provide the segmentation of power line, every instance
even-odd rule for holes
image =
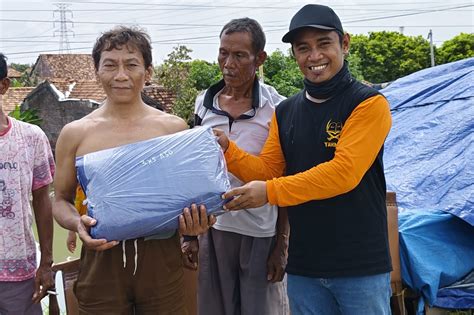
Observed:
[[[156,40],[152,40],[152,43],[166,43],[172,41],[183,41],[201,39],[210,39],[214,38],[218,39],[218,35],[210,35],[208,36],[197,36],[181,38],[175,38]],[[29,45],[29,43],[58,43],[58,41],[42,40],[28,40],[26,43],[24,40],[13,38],[0,38],[1,42],[12,43],[25,43],[25,45]],[[474,27],[474,23],[470,25],[441,25],[437,26],[429,25],[403,25],[403,27],[416,28],[443,28],[450,27],[448,28],[470,27]],[[393,25],[371,25],[371,27],[393,28],[397,29],[401,26]],[[91,41],[69,41],[70,44],[84,44],[91,43]],[[367,28],[367,26],[351,26],[351,28]],[[28,39],[31,38],[38,38],[42,36],[31,36],[32,37],[23,37]],[[276,31],[274,30],[268,30],[267,32]],[[51,36],[43,36],[44,37],[53,37]],[[96,34],[88,34],[91,35],[98,35]],[[279,31],[282,29],[275,29]]]
[[[42,38],[53,38],[56,36],[50,35],[39,35],[35,36],[5,37],[0,37],[1,42],[16,42],[28,44],[30,42],[53,42],[51,41],[30,41],[26,42],[21,39]],[[474,24],[440,25],[404,25],[402,26],[409,28],[455,28],[474,27]],[[399,28],[399,25],[370,25],[371,28]],[[83,33],[75,34],[75,37],[90,36],[97,36],[100,32],[96,33]],[[194,37],[184,38],[187,39],[192,39],[205,38],[218,37],[218,35],[211,35],[213,36]],[[350,28],[367,28],[367,25],[351,25]],[[274,30],[274,29],[267,30],[264,32],[270,32],[276,30],[280,32],[281,28],[279,28]],[[70,43],[84,43],[79,41],[70,41]],[[46,31],[48,32],[53,29]],[[58,41],[53,41],[56,43]]]
[[[386,9],[382,8],[378,9],[372,9],[362,8],[364,9],[358,8],[344,8],[344,11],[354,11],[361,12],[359,11],[390,12],[396,12],[417,11],[421,12],[428,11],[425,9]],[[95,9],[74,9],[74,12],[130,12],[132,9],[123,9],[103,8]],[[42,9],[2,9],[2,12],[49,12],[52,10]],[[134,11],[177,11],[177,8],[133,8],[133,12]],[[192,11],[201,10],[201,8],[183,8],[183,11],[189,10]],[[253,9],[256,7],[233,7],[236,8],[249,9]],[[282,8],[272,8],[276,10]]]
[[[287,9],[298,8],[300,5],[280,7],[275,7],[274,5],[268,6],[242,6],[220,5],[213,5],[191,4],[172,4],[160,3],[154,5],[159,5],[163,7],[170,7],[184,9],[192,8],[205,9],[223,8],[228,9],[272,9],[270,10],[277,9]],[[68,1],[68,3],[89,4],[106,4],[108,5],[113,4],[117,4],[121,5],[124,4],[138,6],[149,6],[154,3],[146,3],[116,2],[94,1]]]
[[[130,23],[98,21],[90,21],[74,22],[78,24],[107,25],[116,24],[152,26],[160,26],[158,32],[173,30],[190,30],[184,35],[185,32],[175,32],[167,39],[163,39],[163,35],[156,36],[161,40],[152,41],[153,44],[172,45],[170,44],[216,45],[218,42],[211,42],[200,41],[197,39],[206,39],[217,38],[217,32],[215,36],[199,36],[191,37],[195,32],[202,35],[205,28],[211,28],[222,27],[223,23],[215,24],[209,23],[210,21],[222,18],[229,15],[236,15],[235,10],[229,14],[225,14],[221,15],[213,13],[213,16],[192,20],[194,23]],[[384,16],[369,16],[369,14],[358,14],[358,19],[352,14],[355,19],[344,21],[349,29],[356,28],[378,27],[383,28],[398,28],[400,25],[352,25],[355,23],[396,18],[399,17],[443,11],[456,11],[460,9],[474,6],[473,4],[452,4],[446,5],[446,2],[423,2],[423,4],[430,3],[444,3],[444,6],[432,7],[428,10],[415,9],[397,10],[383,10],[389,12],[394,12],[401,11],[405,14],[391,14]],[[265,27],[268,23],[266,33],[272,33],[284,30],[287,31],[288,20],[266,22],[260,23]],[[404,25],[402,26],[413,28],[444,28],[471,27],[474,25],[440,25],[436,26],[432,25]],[[0,39],[1,42],[23,42],[17,39],[23,38],[25,39],[32,38],[48,38],[48,36],[25,36],[23,37],[13,37]],[[91,47],[82,47],[70,49],[73,51],[86,50],[91,51],[93,40],[89,41],[70,41],[69,44],[83,44],[90,43]],[[137,3],[128,3],[132,7],[130,10],[124,9],[117,10],[118,12],[127,11],[159,11],[151,8],[144,8],[136,7]],[[177,9],[170,9],[166,11],[175,10],[177,14],[188,16],[192,11],[177,7],[180,6],[176,4],[172,6]],[[8,55],[23,55],[27,54],[51,52],[55,50],[43,50],[38,51],[14,52]],[[15,19],[14,22],[50,23],[52,21],[44,20],[24,19],[18,20]],[[210,8],[232,7],[232,9],[242,9],[243,10],[252,9],[255,7],[231,6],[220,6],[204,5]],[[98,36],[100,32],[92,33],[76,34],[79,36]],[[111,4],[112,2],[92,2],[78,2],[87,5],[101,3]],[[53,41],[46,41],[34,40],[27,42],[34,43],[53,43]],[[279,6],[270,8],[276,10],[288,9],[290,7],[283,7]],[[148,3],[142,3],[137,5],[150,7],[152,0]],[[177,15],[167,14],[163,14],[165,18],[175,17]],[[267,45],[281,45],[281,43],[268,42]],[[354,9],[348,9],[346,5],[342,5],[344,10],[353,11]],[[92,10],[98,12],[114,10],[99,9],[101,10]],[[378,10],[365,10],[361,7],[360,11],[380,11]],[[127,5],[127,3],[117,2],[116,4]],[[176,38],[177,34],[183,36],[183,38]],[[8,19],[0,19],[0,21],[11,21]],[[140,20],[145,17],[133,17]],[[153,15],[154,20],[157,21],[157,16]],[[204,23],[195,23],[204,20]],[[407,2],[407,4],[412,4],[412,2]],[[24,10],[26,13],[30,10]]]
[[[446,11],[460,8],[473,7],[474,4],[469,4],[460,6],[439,8],[417,12],[407,13],[396,15],[383,16],[360,19],[345,21],[346,22],[343,24],[362,22],[401,17],[430,13],[442,11]],[[153,26],[176,26],[203,27],[222,27],[222,24],[203,24],[181,23],[140,23],[140,25]],[[114,24],[133,25],[137,23],[112,22],[94,21],[76,21],[73,23],[80,24],[92,24],[107,25]],[[0,21],[11,22],[19,22],[23,23],[25,22],[48,23],[52,20],[45,20],[23,19],[19,20],[15,19],[0,19]]]
[[[222,27],[221,23],[220,25],[205,24],[196,24],[176,23],[140,23],[140,25],[155,26],[176,26],[180,25],[192,27],[207,27],[211,26],[216,27]],[[75,21],[74,24],[89,24],[108,25],[112,24],[131,25],[136,25],[137,23],[114,22],[91,21]],[[23,19],[19,20],[13,19],[0,19],[0,21],[7,22],[18,22],[22,23],[26,22],[45,23],[50,23],[55,21],[49,20],[45,20]]]
[[[347,24],[348,23],[362,22],[382,19],[386,19],[391,18],[408,16],[421,14],[428,13],[437,12],[447,10],[470,7],[474,6],[473,4],[468,4],[470,5],[466,5],[448,8],[443,8],[428,10],[424,12],[407,13],[405,14],[396,15],[381,17],[376,18],[362,19],[344,22]]]
[[[76,1],[72,0],[67,3],[86,4],[91,4],[122,5],[124,4],[136,6],[143,6],[158,5],[162,7],[170,7],[182,9],[197,8],[201,9],[205,8],[210,9],[220,8],[231,9],[238,9],[242,8],[249,9],[285,9],[300,8],[301,4],[290,6],[275,7],[275,5],[263,6],[246,6],[224,5],[214,5],[192,4],[181,4],[159,3],[153,3],[153,1],[140,3],[128,2],[119,2],[97,1]],[[331,7],[341,7],[354,6],[358,7],[363,6],[386,6],[410,4],[420,4],[424,5],[428,4],[445,3],[447,2],[443,1],[430,1],[420,2],[414,3],[413,1],[388,3],[381,3],[377,2],[360,3],[354,4],[331,4]]]

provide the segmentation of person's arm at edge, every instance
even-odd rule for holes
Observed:
[[[52,246],[53,242],[53,228],[52,207],[51,200],[49,196],[49,183],[32,191],[32,204],[34,212],[40,247],[41,257],[35,279],[36,287],[32,302],[37,303],[45,296],[48,289],[54,286],[51,269],[53,262]],[[41,291],[40,290],[40,285],[42,286]]]
[[[118,244],[117,241],[108,242],[104,239],[93,239],[89,234],[89,228],[97,223],[94,219],[86,215],[80,216],[74,206],[74,199],[77,183],[75,165],[76,152],[80,137],[82,133],[78,130],[80,122],[72,122],[64,127],[58,138],[56,146],[56,159],[57,167],[54,181],[55,197],[53,204],[53,215],[57,222],[63,227],[69,230],[77,232],[83,243],[87,248],[99,251],[108,249]]]
[[[268,137],[259,156],[255,156],[247,153],[238,147],[234,142],[230,141],[228,147],[225,151],[225,156],[228,170],[237,177],[244,182],[249,182],[255,180],[266,180],[281,176],[284,172],[285,168],[285,159],[281,148],[279,136],[278,126],[276,118],[276,114],[273,114],[270,126]]]
[[[273,282],[277,282],[283,280],[287,263],[289,241],[289,237],[290,229],[288,218],[287,208],[283,207],[278,207],[278,216],[276,226],[276,236],[275,245],[273,249],[267,262],[267,280]]]
[[[77,227],[80,220],[80,216],[74,206],[75,200],[74,201],[77,184],[75,164],[76,151],[78,143],[76,136],[77,131],[74,122],[65,126],[62,130],[58,138],[56,145],[56,170],[54,182],[55,197],[53,204],[53,212],[55,220],[64,228],[72,231],[77,232]]]
[[[306,171],[290,176],[278,178],[267,181],[267,191],[268,201],[272,204],[282,206],[292,206],[312,200],[317,200],[329,198],[345,193],[355,188],[374,161],[388,134],[391,126],[391,118],[389,104],[383,96],[379,95],[370,98],[358,105],[346,122],[337,145],[334,158],[328,162],[322,163]]]

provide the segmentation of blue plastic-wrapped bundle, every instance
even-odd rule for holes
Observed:
[[[230,185],[223,154],[211,129],[200,127],[165,136],[87,154],[76,159],[76,166],[79,181],[87,196],[88,215],[96,219],[97,223],[91,230],[92,237],[113,240],[124,240],[164,233],[168,233],[178,228],[178,217],[182,212],[184,207],[188,207],[193,203],[205,205],[209,214],[221,211],[224,202],[221,198],[222,193],[230,189]]]

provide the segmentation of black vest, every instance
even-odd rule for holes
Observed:
[[[383,147],[373,164],[365,174],[357,187],[351,191],[329,199],[313,201],[287,208],[291,227],[287,273],[313,277],[363,276],[391,271],[391,262],[389,253],[386,208],[385,204],[386,188],[382,159]],[[363,101],[378,94],[377,91],[354,80],[344,92],[321,104],[311,102],[305,97],[304,90],[281,103],[276,110],[280,142],[286,162],[286,176],[305,171],[319,164],[333,159],[336,145],[342,128],[354,109]]]

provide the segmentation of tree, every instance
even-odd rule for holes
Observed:
[[[21,73],[22,74],[20,78],[18,79],[13,79],[12,82],[12,86],[15,87],[27,87],[36,86],[38,82],[30,77],[29,75],[29,71],[32,66],[27,64],[23,64],[11,63],[9,66],[13,69]]]
[[[474,33],[462,33],[449,40],[444,42],[442,46],[438,50],[436,61],[437,64],[442,64],[456,61],[471,57],[474,57]]]
[[[188,54],[193,51],[182,44],[178,46],[174,47],[172,52],[168,54],[168,58],[164,62],[156,71],[160,82],[167,88],[171,90],[177,94],[181,93],[183,89],[182,85],[183,81],[185,81],[189,75],[189,63],[186,62],[192,59]]]
[[[348,66],[351,73],[353,77],[360,81],[366,80],[365,79],[363,75],[362,68],[361,64],[363,62],[362,61],[359,55],[355,53],[349,53],[349,55],[345,58],[348,62]]]
[[[360,69],[364,79],[374,83],[379,83],[391,81],[430,66],[430,49],[429,42],[421,36],[409,37],[397,32],[384,32],[370,32],[369,36],[361,35],[352,36],[351,43],[351,54],[356,54],[360,60]]]
[[[9,66],[17,71],[21,73],[23,73],[30,68],[31,68],[31,65],[27,64],[25,64],[11,63]]]
[[[220,69],[217,63],[210,63],[206,61],[200,60],[193,60],[190,64],[189,79],[195,88],[199,91],[205,90],[206,89],[213,84],[217,83],[222,77]]]
[[[170,90],[176,95],[176,99],[172,109],[172,113],[182,118],[191,126],[193,121],[194,101],[199,91],[194,86],[192,81],[189,79],[191,64],[190,62],[191,58],[189,54],[192,50],[183,45],[180,45],[175,47],[164,62],[157,70],[159,80],[163,85],[166,88]]]
[[[265,83],[266,83],[274,87],[280,94],[288,97],[295,94],[303,88],[303,76],[298,66],[290,53],[286,54],[279,50],[277,50],[270,54],[264,64],[264,69]]]
[[[26,86],[20,81],[22,80],[12,79],[11,78],[10,86],[13,87],[22,87]]]
[[[23,111],[21,110],[19,105],[17,105],[14,110],[9,113],[9,116],[21,121],[37,125],[39,126],[40,125],[42,121],[39,117],[36,109],[31,108]]]

